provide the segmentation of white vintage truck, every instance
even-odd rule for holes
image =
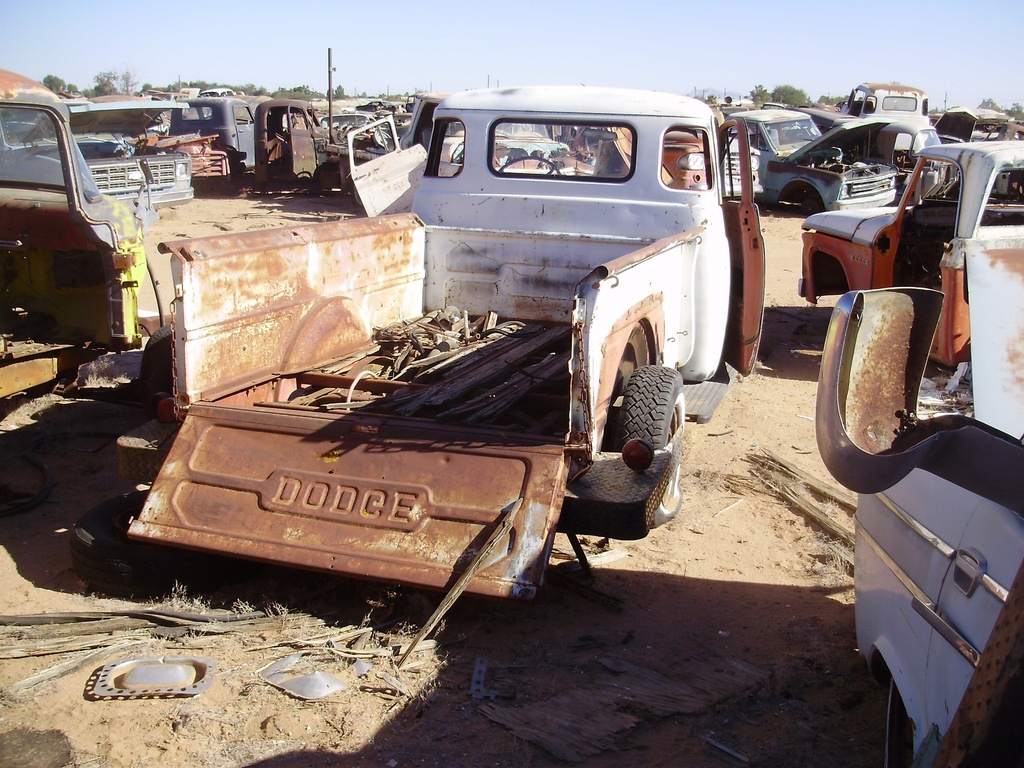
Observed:
[[[637,539],[678,513],[685,392],[694,392],[690,418],[700,418],[700,400],[727,362],[745,374],[753,369],[763,313],[764,252],[748,167],[740,173],[722,164],[750,158],[746,127],[733,121],[719,128],[706,104],[670,94],[583,87],[463,91],[437,106],[426,171],[415,198],[414,213],[163,243],[160,249],[171,256],[176,296],[173,321],[174,404],[179,424],[165,461],[140,508],[107,516],[130,522],[130,539],[436,589],[449,589],[472,564],[469,592],[530,599],[541,585],[556,531]],[[131,569],[104,567],[120,556],[98,549],[95,514],[76,528],[75,565],[96,587],[125,590]],[[721,178],[744,178],[731,197],[724,196]],[[722,152],[737,141],[739,153]]]

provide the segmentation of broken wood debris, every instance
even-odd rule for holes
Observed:
[[[503,339],[501,344],[496,342],[488,358],[470,368],[464,363],[441,383],[415,395],[401,404],[396,410],[399,414],[410,415],[425,406],[439,406],[463,397],[468,393],[497,379],[503,381],[507,379],[509,370],[527,370],[528,361],[531,356],[550,347],[558,341],[568,337],[568,329],[561,327],[553,327],[543,330],[533,330],[530,335],[511,343],[509,339]],[[539,366],[534,366],[533,376],[523,378],[532,383],[538,382]]]
[[[370,658],[393,658],[399,645],[390,638],[380,638],[373,645],[366,640],[378,630],[371,626],[328,627],[320,618],[301,613],[267,615],[261,612],[239,613],[223,611],[195,614],[154,610],[130,610],[125,612],[59,613],[0,617],[0,660],[61,655],[63,660],[5,688],[10,693],[20,692],[46,681],[57,679],[114,653],[156,644],[172,639],[178,647],[207,647],[220,636],[232,633],[287,635],[282,639],[246,650],[261,651],[281,647],[290,647],[351,661]],[[419,652],[432,650],[436,644],[425,642],[408,646]],[[407,688],[394,678],[389,683],[403,691]]]
[[[703,741],[716,749],[733,758],[745,764],[750,762],[748,757],[726,746],[720,742],[712,738],[710,734],[701,737]]]
[[[725,485],[732,492],[748,496],[768,491],[774,494],[813,522],[835,541],[829,548],[851,567],[853,566],[853,550],[855,539],[853,531],[830,514],[828,509],[838,507],[852,516],[856,510],[856,500],[845,491],[825,484],[768,449],[762,449],[759,454],[750,454],[745,459],[753,466],[750,478],[731,474],[725,478]]]
[[[401,655],[396,666],[400,669],[420,643],[427,637],[444,615],[454,604],[476,574],[485,565],[487,556],[496,544],[511,533],[514,520],[523,503],[523,498],[519,498],[510,508],[505,511],[502,518],[483,544],[437,608],[424,625],[414,640]]]

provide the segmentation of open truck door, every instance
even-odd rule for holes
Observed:
[[[765,275],[765,255],[758,210],[754,202],[755,169],[745,125],[741,119],[732,119],[719,128],[720,179],[726,232],[730,247],[731,275],[730,306],[723,358],[742,375],[748,375],[753,371],[761,336],[764,305]]]
[[[425,168],[427,151],[421,144],[414,144],[404,149],[399,144],[393,117],[389,116],[347,133],[346,137],[353,187],[356,196],[368,216],[411,212],[414,197]],[[379,154],[369,152],[364,148],[370,144]]]
[[[289,129],[289,138],[291,149],[292,172],[296,178],[312,178],[317,168],[317,159],[312,128],[304,111],[291,106],[288,111]]]

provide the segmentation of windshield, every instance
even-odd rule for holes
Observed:
[[[10,106],[0,108],[0,183],[7,184],[64,188],[65,184],[58,133],[53,116],[45,110],[35,108]]]
[[[818,138],[822,135],[812,120],[808,117],[797,119],[770,122],[763,125],[770,143],[776,150],[785,153],[791,152],[814,139]]]

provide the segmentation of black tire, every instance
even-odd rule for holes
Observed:
[[[667,445],[677,427],[681,424],[678,405],[682,402],[683,384],[680,375],[675,370],[662,366],[651,365],[638,367],[630,376],[623,390],[623,400],[616,423],[613,450],[620,451],[629,439],[640,438],[648,440],[656,449]]]
[[[144,413],[149,416],[154,416],[154,398],[159,392],[173,393],[172,326],[168,324],[162,326],[151,335],[143,351],[139,375],[139,395]]]
[[[80,578],[96,591],[118,597],[151,597],[169,594],[177,582],[200,591],[207,591],[224,584],[235,561],[177,548],[128,540],[127,529],[131,519],[140,513],[147,495],[147,491],[134,491],[103,502],[85,514],[74,526],[70,542],[73,567]]]
[[[909,768],[913,762],[914,754],[914,726],[907,713],[906,708],[894,679],[890,684],[886,727],[885,750],[885,757],[884,764],[885,768]]]
[[[804,195],[800,203],[800,207],[801,213],[807,216],[825,211],[825,206],[820,194],[813,190],[808,190]]]
[[[631,439],[640,438],[648,440],[656,449],[665,447],[685,421],[685,408],[682,377],[673,369],[655,365],[638,367],[630,376],[623,391],[623,400],[616,425],[615,450],[620,450]],[[683,465],[680,459],[669,478],[659,505],[648,509],[647,529],[660,526],[675,518],[681,511],[684,499],[682,488]]]

